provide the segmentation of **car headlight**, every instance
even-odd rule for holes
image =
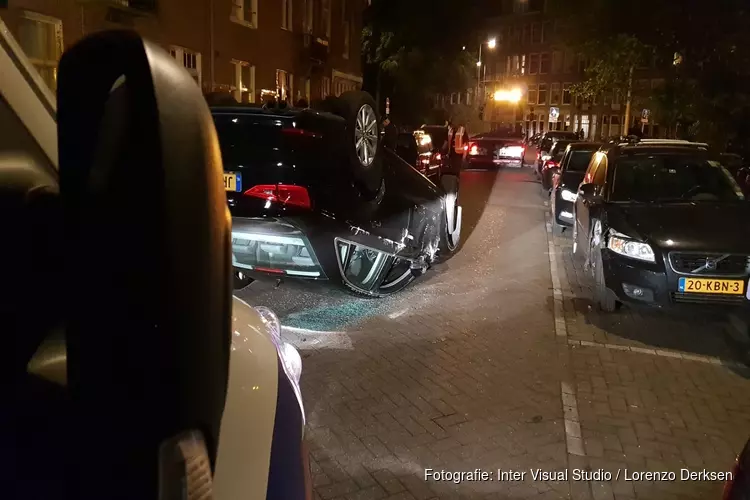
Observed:
[[[562,199],[569,202],[575,202],[577,198],[577,194],[567,189],[562,189],[561,194]]]
[[[607,244],[607,248],[621,255],[640,260],[650,262],[655,262],[655,256],[652,248],[648,244],[641,242],[618,236],[610,235]]]

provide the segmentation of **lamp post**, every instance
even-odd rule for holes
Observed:
[[[476,99],[478,104],[481,88],[481,72],[483,64],[482,59],[482,49],[485,44],[487,44],[488,49],[492,50],[496,49],[497,41],[494,37],[480,43],[479,48],[479,57],[477,63],[477,76]]]

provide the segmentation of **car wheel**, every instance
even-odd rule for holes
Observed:
[[[369,93],[361,91],[348,91],[335,98],[326,101],[333,112],[346,120],[346,148],[353,174],[366,193],[371,195],[377,193],[383,178],[381,153],[379,140],[381,129],[380,121],[376,111],[377,107],[375,101]]]
[[[462,221],[462,207],[460,206],[459,187],[459,180],[458,176],[447,175],[442,178],[440,182],[446,194],[441,219],[439,244],[437,260],[442,261],[448,260],[456,251],[460,244],[460,237]]]
[[[606,287],[606,283],[604,278],[603,263],[601,253],[598,249],[594,248],[593,247],[592,252],[594,255],[592,259],[592,267],[595,283],[594,294],[595,292],[595,300],[601,311],[606,312],[614,312],[617,308],[617,301],[612,292]]]

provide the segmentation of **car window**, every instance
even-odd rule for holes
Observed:
[[[592,157],[596,151],[574,150],[569,152],[568,158],[565,167],[565,171],[578,172],[586,172]]]
[[[721,202],[745,200],[741,190],[728,171],[719,162],[707,160],[703,158],[689,155],[642,155],[618,160],[615,167],[611,201],[663,202],[698,201]]]

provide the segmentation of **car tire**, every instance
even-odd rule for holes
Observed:
[[[603,263],[600,251],[596,248],[592,248],[592,252],[594,255],[592,259],[592,268],[595,284],[594,290],[595,300],[600,310],[603,312],[611,313],[617,310],[617,301],[612,291],[608,289],[604,278]]]
[[[455,254],[461,243],[460,236],[462,220],[462,210],[460,204],[459,176],[445,175],[440,179],[440,183],[443,188],[445,195],[441,217],[440,226],[439,243],[436,261],[443,262],[449,259]]]
[[[346,120],[346,154],[354,176],[365,195],[373,195],[378,192],[383,179],[382,154],[380,141],[381,125],[377,110],[376,102],[369,93],[361,91],[349,91],[343,93],[337,98],[329,98],[322,102],[323,107]]]

